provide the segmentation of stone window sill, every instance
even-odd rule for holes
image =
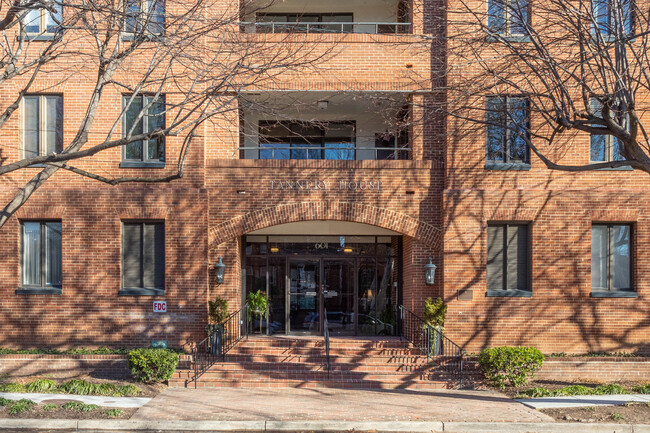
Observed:
[[[26,34],[24,38],[24,40],[29,41],[53,41],[57,35],[53,34]],[[21,36],[17,36],[17,40],[21,40]]]
[[[488,36],[485,38],[486,42],[496,42],[499,40],[503,40],[509,42],[513,42],[528,43],[532,42],[531,36],[526,35],[499,35],[499,37],[492,36]]]
[[[634,291],[628,291],[630,290],[625,291],[619,290],[618,291],[614,290],[615,291],[592,291],[590,295],[593,298],[638,298],[638,293]]]
[[[153,162],[131,161],[122,161],[119,167],[122,168],[165,168],[165,162]]]
[[[531,169],[530,164],[526,163],[508,163],[488,162],[485,166],[485,170],[506,170],[523,171],[527,171]]]
[[[62,287],[21,287],[15,290],[15,294],[20,295],[62,295]]]
[[[487,290],[486,296],[489,297],[532,297],[532,291],[526,290]]]
[[[119,291],[119,295],[124,296],[165,296],[165,289],[147,288],[123,288]]]

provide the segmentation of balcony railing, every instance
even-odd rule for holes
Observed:
[[[406,34],[411,33],[411,23],[367,22],[241,22],[240,25],[243,32],[248,33],[310,33],[325,34],[330,33],[335,34],[346,33],[369,34]]]
[[[371,160],[410,160],[412,149],[405,147],[350,147],[314,146],[280,145],[278,144],[268,145],[262,146],[251,146],[239,147],[241,159],[262,159],[285,160],[295,159],[310,160],[356,160],[358,155],[363,157],[360,159]],[[252,158],[248,155],[253,154],[258,156]]]

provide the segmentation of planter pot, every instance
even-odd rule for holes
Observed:
[[[443,354],[443,337],[444,327],[428,327],[428,340],[429,356],[438,356]]]
[[[217,324],[215,325],[208,325],[208,330],[210,337],[210,350],[211,354],[216,355],[221,355],[222,351],[224,331],[224,324]]]

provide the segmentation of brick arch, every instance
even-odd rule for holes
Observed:
[[[279,205],[255,211],[235,217],[214,227],[209,230],[209,247],[215,246],[232,239],[253,231],[276,225],[301,221],[320,220],[330,220],[362,223],[388,229],[414,238],[426,245],[433,248],[437,248],[440,241],[440,231],[432,225],[399,212],[369,205],[346,202],[320,201],[322,202],[302,202]]]

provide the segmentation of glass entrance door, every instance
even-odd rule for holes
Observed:
[[[287,282],[289,301],[289,331],[293,333],[299,333],[320,334],[319,308],[318,295],[320,283],[320,260],[316,259],[293,259],[289,259],[288,268]]]
[[[355,259],[323,259],[323,276],[322,293],[323,305],[327,312],[327,316],[330,333],[336,335],[355,335],[355,325],[354,296],[355,292],[354,288],[356,279],[355,276]]]

